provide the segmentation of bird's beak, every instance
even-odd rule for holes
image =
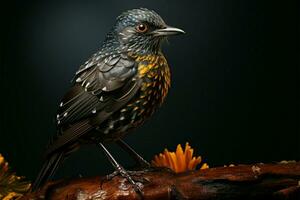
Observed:
[[[153,35],[156,36],[166,36],[175,35],[182,34],[186,33],[182,30],[178,28],[167,26],[161,29],[157,29],[153,31],[152,32]]]

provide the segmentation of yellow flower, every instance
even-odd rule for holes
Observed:
[[[3,158],[2,154],[0,154],[0,166],[4,161],[4,156]]]
[[[24,178],[16,175],[16,174],[9,169],[9,167],[8,163],[0,153],[0,199],[6,200],[10,200],[15,199],[21,196],[28,191],[30,187],[30,183],[24,180]]]
[[[205,163],[201,163],[202,161],[201,156],[195,157],[193,157],[194,150],[193,150],[189,144],[190,143],[186,143],[184,152],[180,144],[177,145],[176,152],[169,152],[166,148],[162,154],[161,152],[158,156],[157,154],[152,161],[152,165],[158,167],[167,167],[171,169],[176,173],[194,170],[199,166],[201,165],[200,169],[205,169],[210,167]]]
[[[23,195],[13,192],[11,192],[5,196],[2,200],[9,200],[16,199],[16,198],[21,196]]]

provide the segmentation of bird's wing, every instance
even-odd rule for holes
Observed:
[[[96,60],[96,58],[91,59],[85,66],[80,68],[74,79],[74,85],[63,98],[60,105],[57,116],[57,121],[58,127],[61,131],[51,143],[46,153],[46,155],[60,148],[77,140],[80,136],[93,129],[95,125],[98,125],[105,120],[114,112],[119,109],[131,99],[138,90],[140,86],[140,80],[135,78],[137,71],[136,62],[125,55],[118,55]]]
[[[136,80],[132,79],[136,74],[136,62],[124,55],[116,55],[118,56],[105,58],[98,61],[93,59],[77,72],[75,78],[74,77],[75,84],[63,98],[60,105],[57,116],[57,122],[59,126],[63,126],[66,124],[71,124],[94,115],[104,109],[108,109],[108,105],[123,98],[122,95],[125,95],[128,90],[130,91],[131,87],[135,84]]]

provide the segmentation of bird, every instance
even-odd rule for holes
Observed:
[[[88,59],[76,72],[70,88],[63,97],[58,107],[56,119],[57,132],[47,146],[44,158],[44,163],[32,186],[32,191],[36,191],[51,178],[67,156],[86,144],[96,144],[104,153],[115,169],[113,176],[119,174],[128,180],[134,187],[139,189],[138,184],[122,166],[116,160],[108,150],[105,145],[110,142],[115,142],[126,151],[143,167],[150,167],[149,163],[130,147],[122,138],[130,132],[143,124],[163,103],[170,87],[171,81],[170,69],[161,47],[169,36],[186,33],[181,29],[167,25],[159,14],[152,10],[145,8],[136,8],[121,13],[116,19],[115,23],[107,34],[99,50]]]

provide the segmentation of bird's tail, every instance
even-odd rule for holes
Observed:
[[[52,177],[55,172],[60,164],[63,160],[65,156],[65,153],[63,152],[59,152],[55,153],[51,154],[53,155],[48,156],[41,169],[32,186],[31,190],[34,191],[35,191]]]

